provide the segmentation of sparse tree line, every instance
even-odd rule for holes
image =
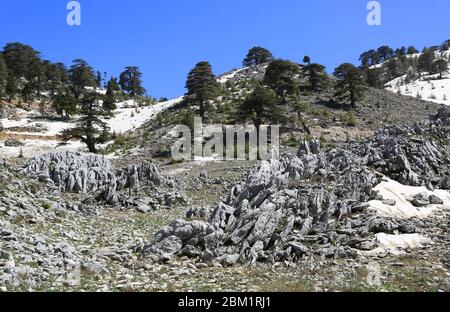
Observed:
[[[402,80],[405,84],[427,75],[439,75],[439,79],[443,78],[444,73],[448,71],[448,65],[450,58],[443,53],[450,50],[450,39],[438,46],[426,47],[421,52],[413,46],[407,47],[402,47],[395,50],[388,46],[382,46],[376,50],[372,49],[361,54],[360,58],[361,64],[360,68],[365,71],[368,85],[377,88],[383,88],[386,83],[396,78],[404,76]]]
[[[382,88],[386,82],[412,71],[411,77],[426,73],[443,75],[448,69],[448,60],[437,56],[437,51],[448,51],[450,44],[450,40],[439,47],[426,48],[419,57],[413,55],[419,52],[413,47],[394,50],[387,46],[363,53],[360,58],[362,65],[357,67],[349,63],[342,64],[335,69],[331,78],[327,73],[325,66],[313,62],[309,56],[304,56],[302,64],[286,60],[275,58],[269,50],[259,47],[251,48],[242,63],[246,67],[265,65],[266,69],[264,79],[255,85],[251,93],[238,103],[232,121],[252,122],[258,127],[267,122],[279,122],[283,120],[282,107],[303,95],[332,94],[332,100],[343,105],[349,105],[353,109],[363,96],[367,86]],[[96,144],[105,142],[109,131],[103,120],[115,110],[118,96],[133,97],[145,95],[146,91],[142,85],[142,74],[138,67],[129,66],[117,77],[112,77],[108,80],[100,71],[95,71],[84,59],[76,59],[68,69],[63,63],[54,63],[42,59],[41,54],[29,46],[19,43],[8,43],[0,54],[0,100],[18,100],[29,101],[35,99],[50,98],[54,109],[60,116],[68,118],[78,113],[80,114],[77,126],[64,132],[62,136],[65,140],[78,139],[85,143],[91,152],[97,152]],[[188,111],[183,113],[191,120],[196,112],[203,118],[204,122],[208,122],[208,114],[214,107],[214,102],[223,94],[224,88],[218,81],[209,62],[201,61],[188,73],[184,101]],[[96,89],[106,87],[106,94],[99,94]]]
[[[146,92],[142,85],[142,74],[138,67],[132,66],[126,67],[118,78],[114,77],[106,78],[106,72],[102,75],[101,71],[95,71],[84,59],[75,59],[68,69],[64,63],[53,63],[42,58],[41,53],[30,46],[15,42],[8,43],[0,53],[0,100],[18,100],[26,102],[34,100],[50,99],[56,112],[63,117],[69,117],[78,112],[82,105],[81,100],[85,95],[99,88],[106,88],[107,92],[102,98],[103,108],[109,112],[114,111],[117,95],[128,97],[143,96]]]
[[[349,105],[354,108],[363,95],[367,82],[364,70],[348,63],[340,65],[334,72],[334,79],[327,75],[325,66],[312,62],[309,56],[303,57],[303,64],[281,59],[276,59],[269,50],[261,47],[253,47],[242,62],[244,67],[256,66],[265,64],[267,66],[264,79],[258,83],[248,95],[238,104],[237,111],[233,112],[235,118],[230,118],[230,122],[242,121],[246,122],[251,121],[257,128],[267,122],[279,122],[283,120],[282,107],[301,95],[312,95],[332,91],[334,100],[344,105]],[[218,83],[210,63],[204,61],[197,64],[188,74],[186,85],[187,92],[185,96],[185,103],[188,107],[190,119],[196,112],[203,118],[204,122],[208,122],[208,112],[214,109],[213,103],[222,95],[224,86]]]
[[[75,126],[62,132],[60,137],[66,142],[73,139],[79,140],[86,144],[90,152],[97,153],[97,144],[106,142],[109,137],[109,129],[104,119],[111,116],[116,107],[116,103],[119,99],[142,97],[147,92],[142,85],[142,74],[139,68],[135,66],[126,67],[119,77],[112,77],[107,81],[105,72],[102,76],[101,71],[96,71],[83,59],[75,59],[68,69],[63,63],[53,63],[42,58],[41,54],[30,46],[15,42],[7,44],[0,53],[0,100],[12,102],[29,102],[37,99],[41,104],[48,100],[52,103],[53,110],[64,119],[78,114]],[[100,94],[97,89],[106,88],[106,94]]]

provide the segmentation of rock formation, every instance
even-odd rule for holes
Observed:
[[[183,255],[205,259],[217,259],[224,265],[231,265],[237,262],[252,263],[259,261],[273,262],[298,259],[311,254],[319,254],[326,257],[344,257],[355,256],[358,250],[370,250],[377,247],[373,235],[380,232],[389,233],[396,231],[404,233],[414,233],[414,227],[408,220],[402,221],[379,217],[372,212],[366,211],[363,203],[373,199],[383,199],[372,189],[382,181],[383,175],[407,185],[449,189],[450,155],[444,141],[449,139],[449,112],[440,111],[438,115],[432,117],[430,123],[411,126],[396,126],[380,130],[372,140],[352,144],[326,152],[322,152],[319,141],[302,142],[297,155],[283,155],[280,160],[263,161],[249,173],[246,181],[233,187],[227,199],[211,209],[207,221],[194,221],[176,220],[156,234],[153,240],[141,248],[146,257],[156,260],[165,260],[176,255]],[[355,213],[359,214],[358,218],[350,218]],[[439,202],[439,198],[433,198],[433,202]]]

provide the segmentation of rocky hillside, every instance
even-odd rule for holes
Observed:
[[[450,214],[450,112],[445,103],[401,92],[436,76],[424,75],[404,85],[396,80],[395,88],[369,87],[361,80],[369,70],[381,69],[383,79],[392,72],[394,56],[364,69],[342,64],[354,73],[360,86],[354,103],[339,96],[339,74],[329,76],[320,64],[299,64],[265,55],[265,61],[215,77],[209,64],[201,61],[189,75],[188,84],[195,86],[198,79],[189,79],[201,72],[206,77],[209,100],[199,103],[191,89],[185,97],[144,103],[119,89],[108,93],[121,97],[108,115],[88,115],[106,126],[105,140],[97,140],[98,154],[89,154],[80,140],[61,141],[61,131],[79,126],[81,112],[74,112],[73,120],[47,113],[43,97],[24,102],[11,98],[3,108],[0,155],[0,291],[221,291],[362,291],[399,291],[403,290],[450,291],[449,232]],[[267,161],[215,161],[209,158],[176,161],[171,158],[175,124],[191,125],[195,114],[204,111],[204,136],[210,135],[211,124],[249,123],[255,114],[264,112],[263,121],[281,125],[280,158]],[[101,94],[102,100],[91,104],[100,105],[110,100],[102,89],[83,89],[84,95],[73,106],[88,107],[83,99]],[[256,103],[264,109],[242,110]],[[118,82],[111,78],[109,90]],[[249,101],[255,93],[257,100]]]
[[[335,101],[333,88],[325,92],[309,95],[299,95],[289,98],[287,104],[279,106],[286,120],[282,124],[281,134],[282,138],[281,142],[283,151],[296,148],[299,140],[312,138],[320,139],[322,144],[331,147],[353,140],[367,139],[373,136],[374,132],[383,127],[400,124],[409,125],[428,120],[430,115],[435,114],[443,105],[413,97],[401,95],[385,90],[367,87],[364,94],[353,112],[349,106],[340,104]],[[167,161],[166,157],[170,155],[170,148],[174,141],[171,135],[174,124],[188,124],[186,107],[180,104],[159,114],[155,120],[150,120],[139,129],[125,136],[121,136],[116,144],[112,144],[108,152],[123,156],[137,157],[141,154],[149,153],[154,158]],[[256,85],[262,81],[268,64],[235,70],[218,77],[218,81],[223,85],[223,94],[213,102],[214,112],[209,115],[210,123],[233,123],[232,119],[240,102],[253,91]]]
[[[447,207],[450,203],[450,181],[449,177],[450,169],[448,142],[441,142],[449,136],[450,115],[442,111],[429,126],[420,125],[387,128],[378,132],[372,140],[353,144],[326,152],[321,151],[319,141],[302,142],[296,156],[286,155],[279,160],[263,162],[254,170],[250,172],[245,182],[234,187],[227,199],[211,209],[206,222],[177,220],[156,234],[154,240],[143,247],[143,253],[158,260],[166,260],[177,254],[200,258],[206,261],[216,259],[224,265],[233,265],[239,262],[253,264],[259,261],[295,261],[315,254],[335,258],[356,257],[361,250],[371,252],[381,247],[377,236],[388,234],[411,234],[419,232],[414,221],[396,219],[395,209],[399,202],[384,197],[373,189],[383,181],[390,178],[404,185],[418,187],[410,199],[410,209],[420,215],[420,208],[432,205]],[[373,200],[380,201],[391,208],[392,218],[381,218],[367,203]],[[445,191],[425,192],[419,186],[424,186],[431,191],[440,189]]]
[[[450,202],[449,184],[450,162],[449,138],[450,112],[441,110],[427,122],[387,127],[378,131],[371,139],[348,143],[325,151],[317,140],[301,141],[297,152],[287,152],[280,160],[253,164],[246,162],[222,163],[139,164],[139,157],[110,161],[100,156],[68,152],[43,155],[20,163],[2,162],[0,166],[0,248],[0,286],[5,290],[107,290],[111,291],[176,290],[449,290],[448,229]],[[379,268],[381,284],[370,284],[366,275],[374,262]]]

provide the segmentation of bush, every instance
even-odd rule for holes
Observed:
[[[189,107],[179,112],[178,119],[177,123],[181,125],[185,125],[189,127],[192,131],[194,128],[194,121],[195,115],[194,111],[190,108]]]
[[[353,112],[347,112],[344,118],[345,123],[349,126],[351,127],[355,127],[357,124],[357,117],[355,113]]]
[[[297,147],[299,144],[299,139],[292,134],[291,135],[288,139],[283,142],[285,146],[293,147]]]

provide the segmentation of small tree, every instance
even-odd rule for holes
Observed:
[[[418,69],[423,72],[427,72],[431,74],[433,73],[433,63],[435,59],[435,54],[431,49],[425,48],[423,52],[419,57],[418,62]]]
[[[69,118],[77,112],[77,102],[72,92],[67,88],[61,88],[53,97],[53,108],[61,117],[62,118]]]
[[[355,113],[351,111],[352,112],[347,112],[344,118],[346,124],[351,127],[355,127],[357,124],[357,117]]]
[[[107,90],[104,101],[103,102],[103,108],[106,112],[110,113],[116,109],[117,108],[115,98],[115,93],[114,86],[115,82],[112,78],[108,83],[107,88]]]
[[[303,70],[304,70],[308,79],[309,85],[308,87],[310,91],[317,92],[321,92],[327,89],[329,80],[327,75],[325,71],[325,66],[319,64],[313,63],[305,66]]]
[[[273,90],[267,88],[263,86],[258,86],[241,104],[238,109],[238,119],[242,121],[246,121],[251,120],[254,125],[258,128],[265,122],[278,122],[281,117],[281,112],[277,104],[277,99],[276,95]]]
[[[106,86],[107,88],[109,84],[110,86],[111,84],[112,90],[116,92],[121,91],[121,87],[120,86],[117,78],[115,77],[111,77]]]
[[[187,92],[186,97],[187,102],[191,104],[198,105],[200,109],[200,116],[205,120],[205,113],[208,108],[208,102],[215,99],[219,93],[220,87],[218,83],[214,74],[213,74],[211,65],[207,62],[199,62],[189,73],[187,78],[186,85]]]
[[[390,59],[386,64],[387,69],[387,73],[390,79],[394,79],[400,76],[399,67],[399,62],[396,60],[398,59]]]
[[[81,108],[80,112],[81,116],[77,122],[74,128],[64,130],[61,134],[62,139],[66,142],[73,139],[79,140],[87,145],[89,152],[93,153],[97,153],[97,144],[105,143],[108,138],[109,126],[100,118],[108,116],[101,107],[100,104],[100,96],[95,93],[90,93],[85,95],[81,101]]]
[[[267,69],[265,74],[264,83],[270,87],[275,91],[278,96],[283,96],[287,94],[293,94],[298,92],[298,82],[295,78],[300,72],[300,67],[296,64],[286,60],[275,60],[270,63]]]
[[[257,145],[260,146],[259,135],[261,126],[265,123],[277,123],[283,121],[283,115],[281,110],[278,106],[278,100],[274,91],[263,86],[258,86],[242,103],[238,108],[237,115],[239,121],[251,121],[255,125],[257,133]]]
[[[243,67],[248,67],[265,63],[272,61],[274,58],[271,52],[268,50],[264,48],[260,47],[255,47],[251,49],[250,49],[246,57],[243,62]]]
[[[308,56],[304,56],[303,61],[303,63],[308,64],[312,63],[311,62],[311,58]]]
[[[366,83],[366,79],[363,71],[353,65],[348,63],[344,63],[335,69],[334,76],[339,79],[336,84],[336,91],[335,96],[339,101],[343,101],[348,100],[353,107],[355,107],[357,101],[363,96],[364,90]]]
[[[366,73],[367,79],[367,84],[371,87],[379,89],[382,89],[383,87],[383,83],[382,78],[383,70],[380,68],[369,68],[371,69],[367,69]]]
[[[433,64],[434,72],[440,73],[439,74],[441,80],[443,78],[443,74],[448,71],[449,68],[448,63],[445,59],[437,59]]]

